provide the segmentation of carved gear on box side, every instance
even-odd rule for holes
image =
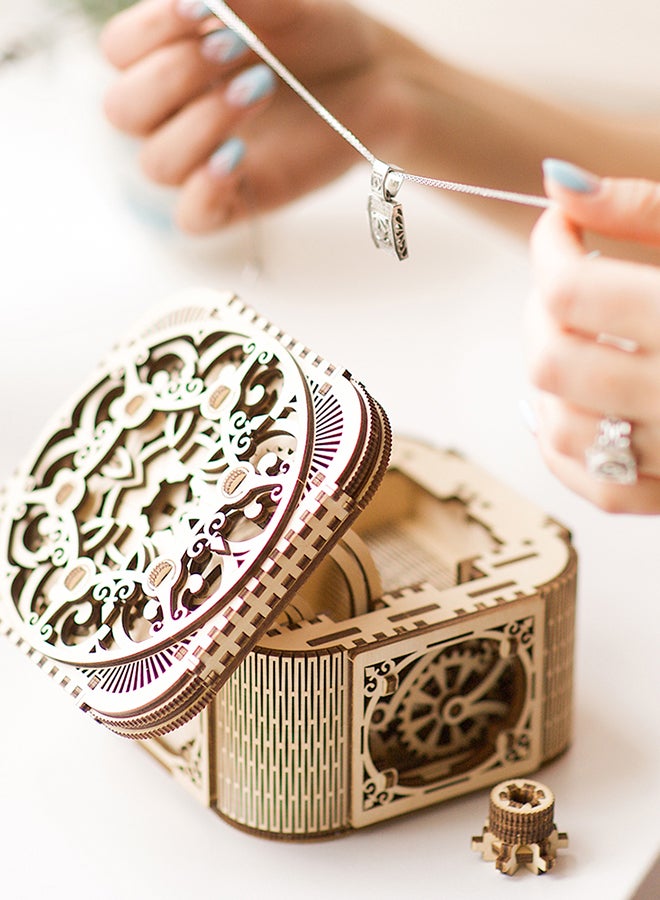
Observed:
[[[354,817],[375,821],[439,797],[445,790],[450,792],[460,785],[487,783],[504,770],[519,773],[534,767],[542,751],[539,739],[540,711],[535,686],[541,675],[539,660],[543,653],[543,636],[539,628],[542,610],[538,603],[531,602],[523,619],[510,620],[510,612],[493,610],[461,628],[446,623],[444,638],[408,639],[379,661],[365,667],[357,684],[363,684],[363,719],[367,736],[361,753],[360,795],[354,794]]]
[[[527,775],[568,747],[572,723],[572,660],[577,562],[567,531],[540,510],[455,453],[429,448],[413,441],[396,438],[391,465],[373,501],[338,544],[332,561],[328,557],[228,680],[212,705],[191,723],[202,731],[209,791],[198,790],[189,772],[190,731],[183,729],[145,747],[224,819],[246,831],[275,839],[315,839],[357,829],[512,778]],[[319,578],[328,564],[340,568],[344,577]],[[456,727],[445,729],[444,717]]]
[[[391,698],[385,698],[372,715],[370,734],[371,756],[385,766],[390,758],[400,771],[399,780],[406,780],[401,773],[434,762],[434,778],[438,776],[440,760],[444,761],[447,774],[468,768],[484,755],[484,749],[494,750],[496,735],[514,723],[519,715],[524,690],[514,690],[525,685],[518,660],[508,658],[508,643],[483,638],[464,641],[424,655],[409,665],[397,677],[400,686]]]
[[[363,387],[233,298],[199,292],[191,306],[180,308],[143,328],[113,353],[98,375],[60,416],[34,456],[8,487],[0,529],[0,622],[5,630],[71,692],[81,707],[108,726],[128,736],[143,737],[171,730],[200,711],[284,604],[292,587],[299,584],[367,502],[383,474],[389,453],[389,430],[385,416]]]
[[[568,835],[558,832],[554,820],[554,796],[551,790],[539,782],[525,779],[502,781],[491,790],[488,816],[481,835],[472,838],[472,849],[481,853],[484,860],[494,861],[497,869],[506,875],[513,875],[522,864],[534,874],[543,874],[553,868],[556,861],[557,849],[568,847]]]

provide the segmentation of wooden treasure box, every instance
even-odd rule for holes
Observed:
[[[362,385],[257,315],[236,298],[201,291],[135,330],[56,419],[5,491],[0,526],[0,628],[91,716],[117,733],[137,740],[181,782],[230,823],[268,837],[303,839],[336,835],[530,772],[565,749],[570,741],[576,560],[567,531],[532,505],[456,454],[397,439],[392,452],[388,418]]]

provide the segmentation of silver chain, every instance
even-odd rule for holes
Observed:
[[[401,177],[405,180],[418,184],[480,197],[488,199],[492,199],[541,208],[549,208],[553,202],[546,197],[523,193],[507,191],[466,184],[452,182],[424,177],[403,171]]]
[[[313,95],[273,54],[244,22],[237,16],[223,0],[203,0],[208,9],[238,35],[250,49],[254,52],[305,102],[313,109],[315,113],[361,155],[372,167],[378,158]],[[552,202],[545,197],[515,192],[506,191],[419,176],[400,170],[401,179],[422,185],[489,199],[493,199],[541,208],[548,208]]]

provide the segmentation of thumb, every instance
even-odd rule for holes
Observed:
[[[572,164],[557,159],[546,159],[543,164],[546,192],[549,198],[555,201],[572,222],[582,228],[618,239],[636,241],[653,245],[660,245],[660,184],[644,179],[601,178]]]

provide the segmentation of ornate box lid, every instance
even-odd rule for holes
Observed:
[[[199,290],[132,334],[105,361],[97,373],[58,415],[4,492],[0,525],[0,628],[91,715],[119,734],[139,738],[164,734],[196,715],[217,691],[305,579],[368,502],[388,465],[390,429],[383,411],[361,385],[232,297]]]

